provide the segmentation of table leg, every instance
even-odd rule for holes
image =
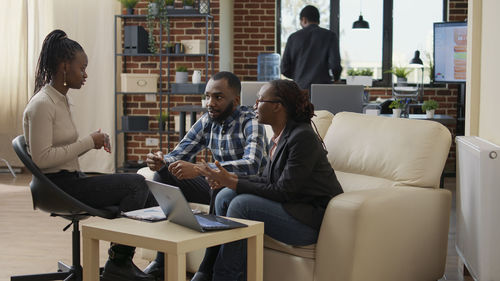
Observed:
[[[165,275],[164,277],[166,281],[186,281],[186,253],[177,255],[165,253],[166,258],[165,261]]]
[[[248,238],[247,247],[247,281],[263,281],[263,234],[260,234],[253,237]]]
[[[99,240],[86,237],[83,237],[83,281],[94,281],[99,280]]]

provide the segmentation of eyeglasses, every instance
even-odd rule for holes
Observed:
[[[278,100],[271,100],[257,99],[255,104],[257,107],[259,103],[265,103],[263,102],[274,103],[282,103],[282,101]]]

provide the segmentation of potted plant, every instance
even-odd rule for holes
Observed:
[[[426,112],[426,118],[429,119],[433,119],[434,117],[435,110],[437,109],[439,105],[437,101],[433,100],[427,100],[423,102],[422,106],[422,110]]]
[[[188,71],[186,66],[178,66],[176,69],[175,78],[175,82],[178,83],[187,83],[188,79]]]
[[[165,45],[166,53],[169,54],[174,54],[175,52],[175,44],[173,43],[166,43]]]
[[[174,0],[165,0],[166,9],[174,9]]]
[[[372,86],[372,78],[373,72],[370,68],[367,68],[363,69],[349,69],[348,71],[348,75],[346,79],[346,83],[349,85],[355,85]]]
[[[183,3],[184,9],[193,9],[194,7],[194,0],[183,0]]]
[[[134,14],[134,8],[138,2],[140,0],[119,0],[120,3],[126,8],[127,14],[128,15],[130,15]]]
[[[156,115],[156,119],[158,120],[158,125],[163,131],[167,131],[166,124],[167,121],[169,117],[168,113],[162,112],[160,114]]]
[[[384,72],[385,73],[390,73],[394,74],[397,78],[397,84],[400,85],[406,85],[407,83],[407,78],[408,74],[412,72],[414,70],[404,67],[398,67],[396,66],[391,69]]]
[[[154,36],[155,20],[159,19],[159,24],[163,26],[165,31],[169,34],[169,21],[168,21],[166,5],[164,0],[151,0],[148,6],[148,12],[146,18],[148,29],[148,48],[151,53],[157,53],[158,49],[156,45],[155,37]],[[161,43],[160,48],[161,50]]]
[[[398,118],[400,117],[402,110],[403,109],[404,109],[406,104],[405,103],[403,100],[399,99],[395,99],[390,103],[389,108],[393,109],[393,117]]]
[[[430,53],[426,52],[426,57],[428,62],[429,72],[429,78],[430,84],[432,84],[434,80],[435,73],[433,59],[432,55]]]

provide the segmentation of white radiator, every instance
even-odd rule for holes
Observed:
[[[473,278],[477,281],[500,281],[500,147],[481,138],[460,136],[456,138],[457,148],[457,196],[456,200],[457,222],[457,231],[456,248],[459,256],[467,267]]]

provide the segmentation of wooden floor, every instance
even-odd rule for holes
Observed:
[[[56,262],[60,260],[71,265],[71,228],[65,232],[61,230],[68,224],[65,219],[49,217],[46,213],[33,210],[28,185],[31,179],[31,175],[21,174],[15,179],[9,174],[0,174],[0,248],[2,252],[0,256],[0,280],[10,280],[10,275],[50,272],[56,270]],[[445,275],[440,281],[473,281],[469,278],[463,278],[459,272],[458,259],[455,249],[455,201],[454,199],[450,227],[447,261]],[[100,261],[102,266],[106,260],[108,244],[100,243]],[[445,188],[451,190],[454,195],[455,185],[455,178],[445,178]],[[134,261],[141,269],[146,266],[147,262],[136,255]]]

